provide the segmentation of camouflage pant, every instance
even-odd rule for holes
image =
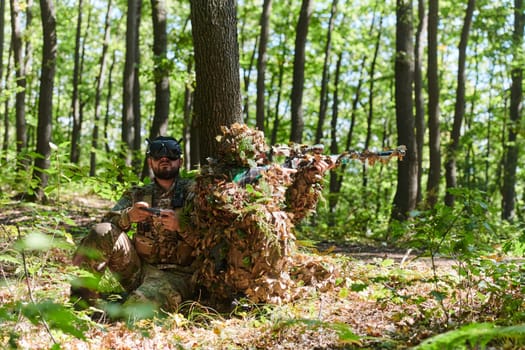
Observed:
[[[153,303],[157,308],[161,308],[167,311],[174,311],[181,302],[191,298],[193,294],[193,287],[191,281],[191,271],[187,271],[182,266],[180,269],[174,268],[162,270],[153,265],[143,263],[139,257],[132,242],[126,233],[110,223],[101,223],[93,226],[90,232],[81,242],[73,258],[73,264],[101,276],[107,267],[119,281],[124,289],[130,294],[125,304],[140,302]]]

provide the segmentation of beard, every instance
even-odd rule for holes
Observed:
[[[159,179],[166,180],[172,179],[178,177],[179,173],[179,168],[174,168],[176,167],[170,168],[162,168],[158,168],[153,170],[154,176]]]

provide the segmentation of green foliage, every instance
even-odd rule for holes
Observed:
[[[16,334],[7,327],[8,324],[13,323],[13,327],[18,320],[19,315],[23,315],[34,325],[41,325],[44,323],[48,324],[51,329],[58,330],[66,334],[69,334],[80,339],[85,339],[84,331],[86,332],[90,323],[80,316],[70,308],[50,300],[43,300],[37,303],[25,303],[20,301],[5,304],[0,307],[0,321],[5,324],[1,329],[0,334],[9,332],[10,343],[16,344]]]
[[[463,349],[485,349],[490,345],[492,346],[504,343],[511,344],[516,348],[525,345],[525,324],[505,327],[498,327],[490,323],[474,323],[459,328],[459,329],[451,331],[438,335],[426,340],[414,349],[420,350]]]
[[[106,160],[103,160],[99,168],[100,169],[97,176],[84,179],[89,186],[93,191],[95,193],[103,198],[115,201],[128,189],[133,185],[139,185],[142,183],[136,172],[130,167],[126,163],[124,154],[119,153],[112,153],[110,157]]]

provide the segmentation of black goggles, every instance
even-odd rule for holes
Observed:
[[[175,160],[180,159],[182,151],[180,145],[177,141],[173,140],[159,140],[149,141],[148,139],[148,148],[147,155],[157,160],[165,157],[171,160]]]

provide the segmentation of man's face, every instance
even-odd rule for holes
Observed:
[[[153,172],[154,176],[159,179],[164,179],[166,180],[175,178],[179,175],[179,171],[181,160],[180,158],[174,160],[167,157],[155,158],[149,156],[148,161],[150,168]]]

